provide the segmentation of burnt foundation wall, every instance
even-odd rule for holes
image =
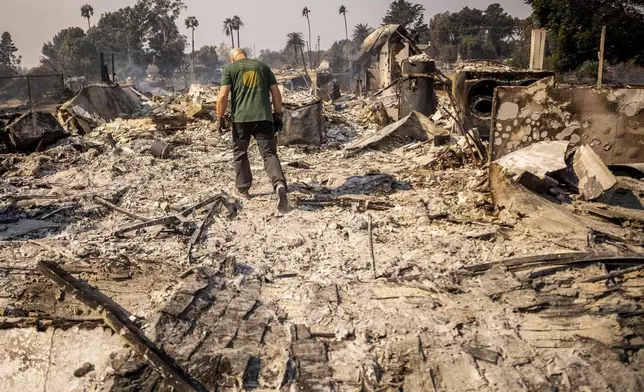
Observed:
[[[495,160],[507,154],[537,142],[553,140],[569,140],[572,146],[589,145],[607,165],[640,163],[644,162],[644,89],[603,89],[572,87],[559,88],[546,83],[540,82],[528,87],[498,87],[495,91],[492,120],[492,132],[490,140],[491,159]]]

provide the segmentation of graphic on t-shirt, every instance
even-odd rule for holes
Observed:
[[[253,70],[249,71],[247,71],[243,73],[242,77],[242,81],[245,86],[251,88],[255,88],[259,85],[260,81],[259,76],[257,72]]]

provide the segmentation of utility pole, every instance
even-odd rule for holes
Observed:
[[[546,36],[547,32],[546,29],[532,29],[531,40],[530,67],[530,69],[535,70],[542,70],[543,68],[545,53]]]
[[[600,45],[599,60],[599,67],[597,84],[597,88],[602,88],[603,74],[604,56],[605,42],[606,32],[606,28],[605,24],[602,28],[601,41]]]
[[[255,58],[257,58],[256,51],[256,46],[257,45],[253,44],[253,58],[257,59]]]
[[[321,38],[319,35],[317,38],[317,61],[318,67],[320,64],[320,44]]]

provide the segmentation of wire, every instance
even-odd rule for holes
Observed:
[[[430,26],[429,30],[431,34],[432,31],[442,31],[453,32],[457,33],[461,31],[478,30],[492,30],[513,29],[522,29],[518,26],[509,26],[505,27],[497,26],[480,26],[478,27],[459,28],[455,29],[437,29],[433,30]]]

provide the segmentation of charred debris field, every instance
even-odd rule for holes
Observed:
[[[413,109],[404,114],[386,91],[373,99],[346,94],[332,101],[302,92],[285,91],[286,121],[278,152],[288,181],[290,213],[278,214],[260,154],[251,146],[251,166],[255,179],[250,201],[235,197],[230,134],[217,134],[212,118],[218,87],[194,84],[188,91],[151,98],[128,86],[89,85],[56,110],[2,113],[3,148],[0,164],[0,391],[107,391],[640,391],[644,389],[643,231],[644,217],[640,140],[644,121],[641,89],[606,90],[556,86],[546,77],[479,65],[461,69],[466,89],[485,78],[497,78],[497,87],[467,103],[468,96],[436,91],[428,114]],[[529,80],[546,78],[528,86],[507,80]],[[488,127],[467,127],[483,118]]]

